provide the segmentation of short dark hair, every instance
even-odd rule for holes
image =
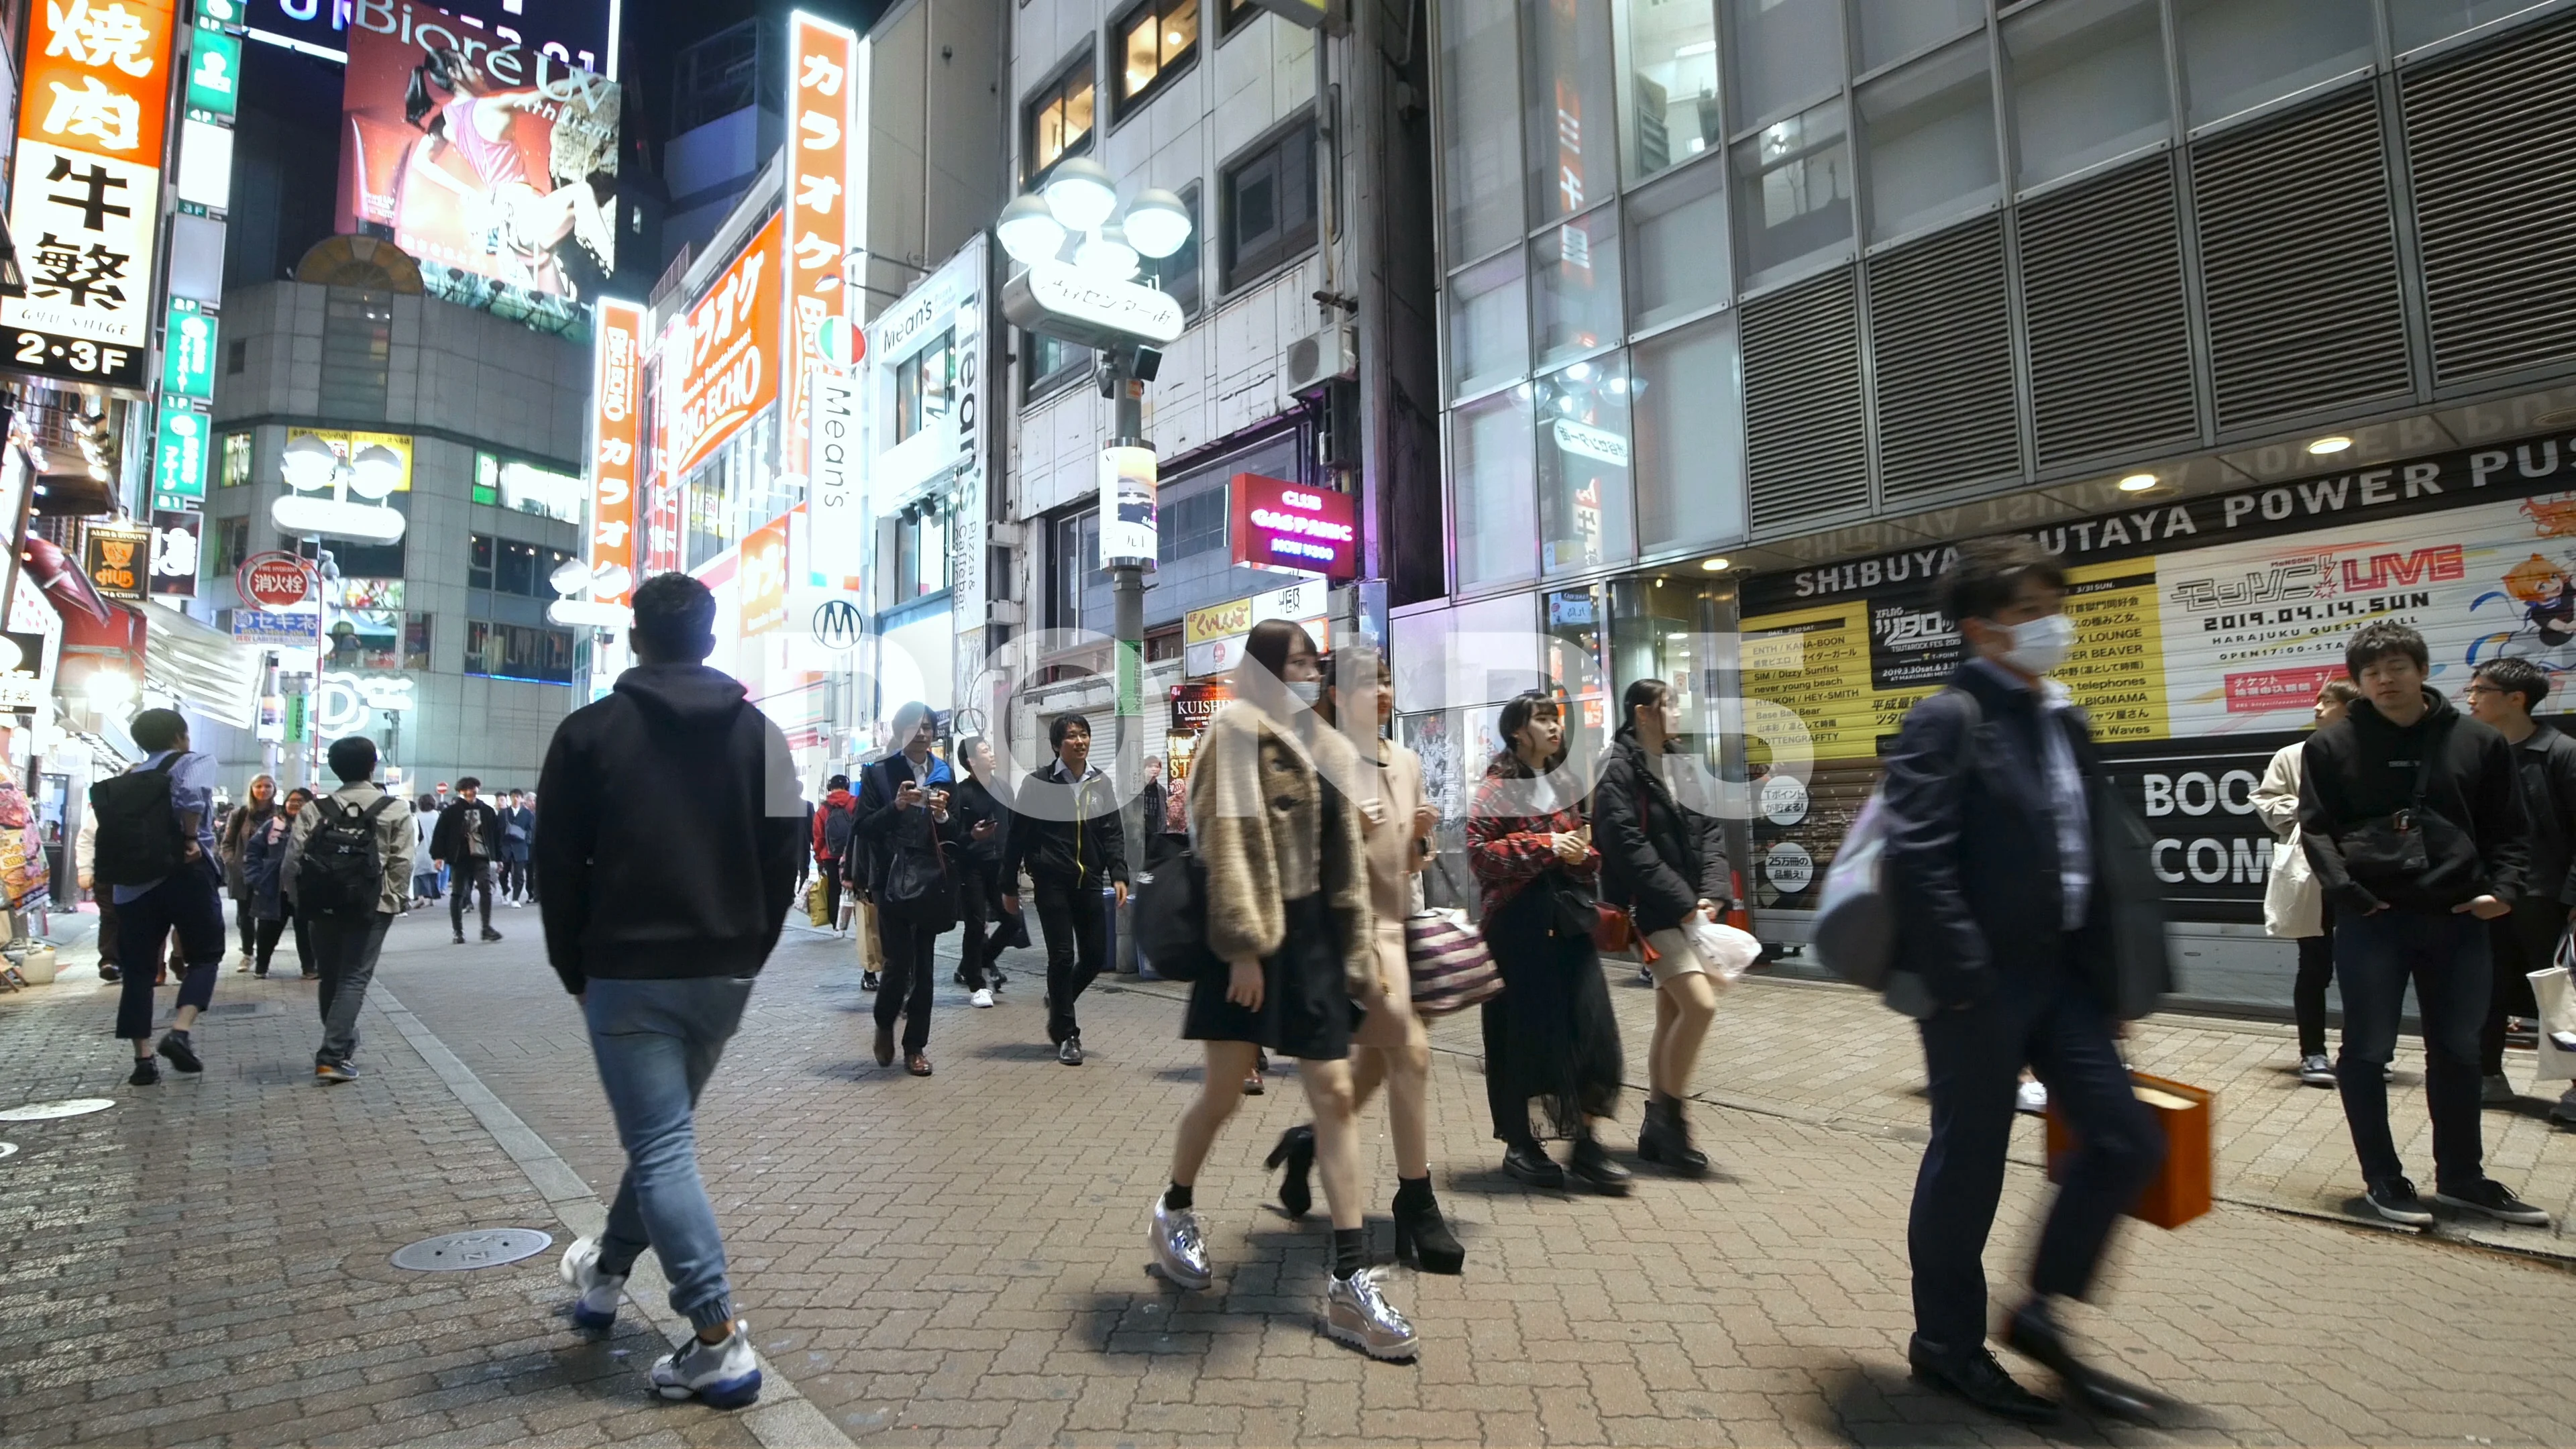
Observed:
[[[2366,625],[2353,636],[2346,649],[2347,677],[2357,680],[2365,669],[2385,658],[2400,655],[2411,659],[2420,670],[2429,670],[2429,651],[2421,634],[2410,626],[2390,620],[2381,620]]]
[[[456,789],[460,792],[467,790],[480,790],[481,782],[478,777],[466,776],[460,778],[456,784]]]
[[[703,661],[712,651],[716,602],[705,584],[684,573],[666,572],[646,580],[634,593],[632,604],[634,638],[647,650],[658,657]]]
[[[827,790],[845,790],[849,787],[850,779],[847,774],[834,774],[827,780]]]
[[[1051,748],[1060,751],[1069,735],[1078,729],[1087,739],[1093,732],[1087,717],[1077,713],[1068,713],[1054,718],[1049,725],[1049,740]]]
[[[2503,692],[2522,694],[2525,712],[2534,712],[2551,691],[2552,683],[2550,674],[2524,657],[2506,656],[2478,665],[2472,677],[2487,682]]]
[[[352,735],[334,741],[329,747],[327,755],[329,766],[343,783],[354,783],[372,778],[379,758],[377,747],[369,737]]]
[[[1959,545],[1951,568],[1941,581],[1941,607],[1954,622],[1971,618],[1988,619],[2012,604],[2025,581],[2035,579],[2060,592],[2067,586],[2064,571],[2054,558],[2026,538],[2015,536],[1975,540]]]
[[[153,708],[142,711],[133,717],[128,725],[128,732],[137,744],[151,754],[174,748],[187,733],[186,719],[178,711],[164,708]]]
[[[308,803],[316,798],[313,791],[307,787],[299,786],[291,789],[286,792],[284,799],[291,801],[300,797]]]

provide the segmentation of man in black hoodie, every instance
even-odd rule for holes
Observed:
[[[1107,941],[1101,889],[1110,882],[1121,906],[1127,900],[1128,880],[1118,802],[1105,776],[1087,766],[1092,733],[1086,719],[1068,713],[1050,723],[1050,741],[1057,755],[1048,768],[1026,778],[1010,808],[1000,870],[1004,911],[1018,914],[1017,882],[1024,865],[1032,882],[1048,955],[1048,1032],[1063,1065],[1080,1065],[1084,1058],[1074,1003],[1104,965]]]
[[[804,809],[782,732],[750,704],[740,683],[700,663],[713,649],[714,598],[686,574],[664,573],[635,591],[632,638],[638,666],[621,675],[610,695],[571,714],[557,730],[543,768],[534,858],[548,885],[540,905],[550,963],[583,1008],[596,1061],[629,1163],[600,1238],[576,1241],[563,1260],[563,1276],[581,1294],[572,1315],[584,1327],[608,1327],[635,1257],[653,1247],[671,1284],[669,1304],[696,1328],[695,1341],[650,1368],[656,1392],[731,1409],[753,1402],[761,1385],[757,1358],[733,1310],[719,1229],[695,1161],[692,1108],[740,1020],[754,981],[779,938],[791,896]]]
[[[464,944],[464,913],[469,894],[480,891],[481,939],[488,943],[503,939],[491,924],[494,863],[503,837],[500,817],[490,804],[479,799],[480,779],[468,775],[458,782],[458,799],[441,813],[431,833],[430,852],[434,864],[452,868],[451,924],[455,944]]]
[[[2420,633],[2384,620],[2364,627],[2347,646],[2347,672],[2363,691],[2342,721],[2319,730],[2307,744],[2299,815],[2302,839],[2320,887],[2334,909],[2336,975],[2346,1016],[2338,1084],[2373,1212],[2388,1221],[2421,1226],[2433,1221],[2397,1154],[2388,1119],[2385,1068],[2394,1052],[2405,985],[2414,981],[2427,1051],[2426,1081],[2436,1160],[2435,1201],[2508,1222],[2546,1225],[2547,1216],[2483,1173],[2478,1039],[2492,984],[2488,921],[2506,918],[2525,891],[2529,832],[2513,749],[2495,729],[2461,714],[2446,697],[2425,688],[2430,657]]]

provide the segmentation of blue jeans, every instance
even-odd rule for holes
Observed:
[[[584,1010],[599,1072],[628,1162],[601,1238],[600,1273],[623,1276],[648,1245],[654,1249],[671,1284],[669,1304],[701,1330],[729,1323],[733,1317],[721,1235],[695,1159],[692,1109],[741,1019],[753,982],[751,978],[627,980],[592,977],[587,982]]]
[[[2464,1188],[2483,1179],[2479,1036],[2492,986],[2489,925],[2469,914],[2427,915],[2389,909],[2367,916],[2337,913],[2333,935],[2336,977],[2346,1015],[2337,1084],[2366,1183],[2376,1183],[2405,1175],[2390,1129],[2384,1067],[2394,1054],[2407,982],[2414,982],[2427,1052],[2426,1086],[2439,1188]]]

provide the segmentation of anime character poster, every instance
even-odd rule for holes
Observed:
[[[622,98],[619,86],[552,55],[500,42],[481,24],[417,5],[408,24],[390,33],[353,29],[344,97],[343,229],[390,238],[420,262],[433,291],[473,304],[495,306],[512,294],[579,302],[593,296],[616,267],[616,191]]]

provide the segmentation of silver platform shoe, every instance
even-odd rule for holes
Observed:
[[[1377,1280],[1377,1269],[1365,1269],[1346,1280],[1328,1275],[1326,1330],[1330,1337],[1355,1347],[1380,1360],[1414,1359],[1418,1352],[1417,1336],[1409,1321],[1386,1300]]]
[[[1212,1281],[1203,1234],[1193,1211],[1169,1209],[1158,1196],[1149,1228],[1149,1243],[1153,1256],[1152,1267],[1160,1276],[1179,1287],[1192,1290],[1207,1289]]]

